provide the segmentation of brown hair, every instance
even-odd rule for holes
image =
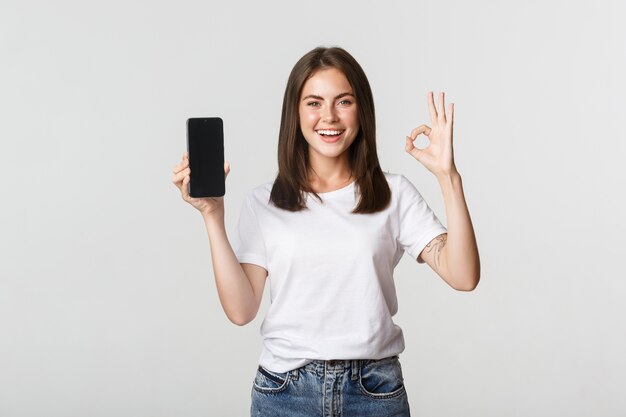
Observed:
[[[278,207],[291,211],[299,211],[306,208],[305,193],[310,192],[321,202],[320,196],[312,190],[307,178],[309,161],[308,146],[300,128],[299,111],[299,101],[304,84],[317,70],[325,68],[336,68],[345,75],[353,90],[356,102],[360,128],[357,136],[347,151],[350,165],[361,198],[352,213],[373,213],[384,210],[391,201],[391,191],[379,163],[376,148],[376,136],[374,102],[370,86],[366,76],[358,62],[344,49],[337,47],[317,47],[306,54],[295,64],[288,79],[283,101],[278,147],[278,173],[270,194],[270,201]]]

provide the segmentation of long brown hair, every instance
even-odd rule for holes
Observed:
[[[278,148],[278,173],[270,194],[270,201],[278,207],[291,211],[299,211],[306,208],[305,193],[310,192],[321,202],[320,196],[311,189],[307,176],[309,163],[308,146],[300,128],[299,111],[299,100],[304,84],[317,70],[325,68],[336,68],[345,75],[353,90],[356,102],[360,127],[357,136],[348,150],[348,157],[357,188],[360,194],[360,200],[352,213],[373,213],[384,210],[391,200],[391,191],[379,163],[376,148],[376,133],[374,104],[370,85],[364,72],[356,60],[344,49],[337,47],[317,47],[306,54],[295,64],[288,79],[283,101]]]

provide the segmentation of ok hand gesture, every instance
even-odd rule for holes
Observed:
[[[406,145],[405,150],[426,167],[431,172],[438,177],[452,174],[456,172],[453,155],[453,133],[454,105],[451,103],[448,107],[448,115],[446,116],[443,91],[439,96],[439,109],[435,107],[433,91],[427,94],[427,102],[429,109],[432,128],[424,124],[412,130],[411,135],[406,137]],[[420,134],[424,134],[429,138],[429,143],[427,147],[422,149],[415,147],[413,142]]]

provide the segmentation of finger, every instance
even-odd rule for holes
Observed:
[[[406,142],[405,149],[408,153],[409,152],[415,147],[413,141],[413,140],[410,136],[406,136],[405,138]]]
[[[449,107],[449,111],[448,112],[449,114],[448,121],[451,129],[453,127],[454,119],[454,103],[450,103]]]
[[[410,136],[406,136],[406,141],[405,150],[415,158],[419,160],[420,159],[422,150],[414,146],[413,140]]]
[[[183,158],[184,159],[188,159],[189,157],[189,155],[187,151],[185,153],[184,151]]]
[[[172,181],[176,184],[180,183],[185,177],[186,176],[190,175],[190,168],[187,168],[173,175]]]
[[[427,95],[427,103],[429,110],[431,121],[433,125],[437,122],[438,118],[437,111],[434,102],[434,94],[431,90]]]
[[[189,166],[189,161],[184,159],[179,164],[174,167],[173,172],[175,174],[176,174]]]
[[[418,135],[423,133],[427,136],[429,136],[432,130],[429,126],[423,124],[418,127],[414,128],[411,132],[410,136],[414,141]]]
[[[228,175],[230,171],[230,165],[228,161],[226,161],[224,165],[225,177],[225,179]]]
[[[446,122],[445,103],[445,101],[444,92],[439,93],[439,113],[438,111],[439,121],[443,124],[447,123]]]
[[[188,185],[190,180],[190,176],[188,175],[183,178],[181,189],[182,194],[182,198],[186,201],[190,200]]]

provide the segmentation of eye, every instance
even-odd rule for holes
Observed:
[[[352,104],[352,101],[350,100],[345,99],[339,102],[341,103],[338,104],[348,105]]]
[[[307,105],[310,106],[314,107],[319,106],[319,102],[313,101],[312,102],[308,102]]]

